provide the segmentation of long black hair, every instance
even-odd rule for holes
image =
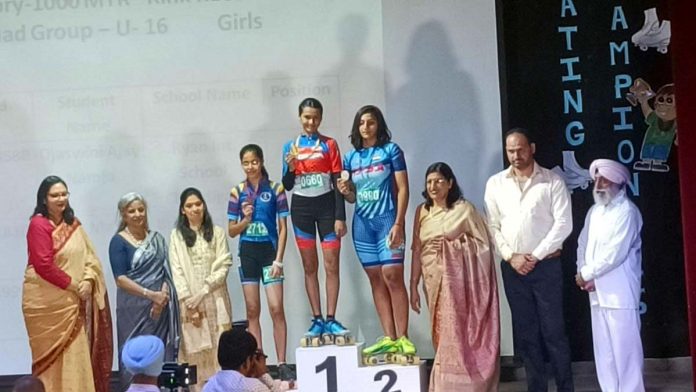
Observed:
[[[191,247],[195,244],[196,238],[196,233],[191,228],[187,217],[183,212],[184,206],[186,201],[189,196],[196,196],[202,201],[204,208],[203,218],[201,226],[203,237],[207,242],[211,242],[213,238],[213,222],[208,210],[207,205],[201,193],[197,188],[189,187],[182,192],[180,198],[179,213],[176,227],[183,237],[187,247]]]
[[[303,109],[307,107],[316,109],[319,111],[319,115],[323,118],[323,107],[320,101],[315,98],[308,97],[303,100],[302,100],[298,107],[298,115],[302,114]]]
[[[360,132],[360,125],[361,117],[366,114],[371,114],[377,121],[378,128],[377,129],[377,139],[376,146],[381,146],[387,143],[391,140],[391,133],[387,125],[383,115],[380,109],[373,105],[367,105],[360,108],[355,115],[350,138],[351,143],[356,150],[361,150],[363,142]]]
[[[433,201],[430,197],[427,191],[427,176],[432,173],[440,173],[447,181],[452,180],[452,186],[449,190],[446,200],[447,207],[451,208],[459,199],[463,199],[463,195],[456,178],[450,166],[443,162],[437,162],[430,165],[427,169],[425,174],[426,180],[426,187],[422,194],[426,200],[425,205],[426,210],[429,210],[433,205]]]
[[[59,176],[51,175],[45,178],[41,183],[37,191],[36,204],[33,215],[40,214],[47,218],[49,217],[47,205],[46,203],[49,190],[54,185],[59,183],[65,186],[66,190],[68,189],[67,185]],[[66,206],[63,212],[63,219],[66,224],[72,225],[74,221],[74,211],[70,205],[69,201],[66,201]]]
[[[240,161],[242,160],[244,155],[248,152],[252,152],[258,157],[262,164],[261,168],[262,176],[267,180],[269,179],[269,175],[265,167],[264,160],[263,152],[260,146],[253,144],[248,144],[241,148],[239,155]]]

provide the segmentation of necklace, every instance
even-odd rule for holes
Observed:
[[[132,233],[127,226],[126,228],[125,226],[125,230],[124,230],[131,238],[136,246],[139,246],[143,244],[145,238],[138,240]]]

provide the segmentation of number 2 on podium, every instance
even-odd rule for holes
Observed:
[[[318,374],[325,370],[326,370],[327,388],[327,392],[338,392],[336,368],[336,356],[328,356],[324,361],[315,367],[315,373]],[[392,370],[383,370],[374,375],[374,381],[380,381],[385,377],[387,378],[387,382],[381,392],[401,392],[400,390],[392,391],[391,390],[397,380],[397,374]]]

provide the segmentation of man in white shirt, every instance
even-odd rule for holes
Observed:
[[[558,391],[573,391],[570,350],[566,333],[563,312],[563,277],[560,256],[563,242],[572,231],[572,217],[569,193],[562,179],[555,173],[538,165],[534,159],[535,146],[525,129],[515,128],[505,134],[505,148],[510,167],[492,176],[486,184],[485,201],[491,232],[494,236],[497,249],[503,260],[501,268],[506,296],[511,307],[515,352],[523,359],[529,392],[547,391],[548,383],[545,370],[545,358],[550,359]]]
[[[253,335],[244,328],[235,327],[220,334],[218,349],[218,361],[221,369],[204,384],[203,392],[279,392],[288,388],[278,380],[274,380],[268,373],[265,360],[266,356],[261,352],[257,350],[257,342]]]
[[[641,236],[642,218],[639,209],[627,198],[625,185],[630,179],[630,173],[621,163],[605,159],[597,159],[591,165],[589,171],[595,182],[593,193],[595,203],[588,211],[583,229],[578,239],[576,284],[583,290],[588,291],[590,301],[594,352],[597,374],[602,391],[644,391],[642,372],[643,366],[643,353],[640,331],[639,303],[641,290],[640,284],[642,272],[641,263]]]

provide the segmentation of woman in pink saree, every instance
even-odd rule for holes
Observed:
[[[493,252],[487,227],[484,220],[472,204],[464,199],[451,168],[445,163],[439,162],[430,166],[426,172],[426,189],[423,193],[426,201],[417,208],[414,225],[411,277],[411,305],[414,311],[420,313],[420,298],[418,286],[422,276],[426,300],[430,314],[435,355],[430,381],[429,391],[497,391],[499,379],[499,345],[500,341],[498,292]]]
[[[56,176],[49,176],[41,183],[37,195],[37,205],[30,221],[27,237],[29,259],[24,278],[22,308],[32,354],[32,373],[43,381],[46,391],[108,392],[112,361],[112,330],[108,299],[101,264],[90,241],[68,202],[69,193],[64,182]]]

